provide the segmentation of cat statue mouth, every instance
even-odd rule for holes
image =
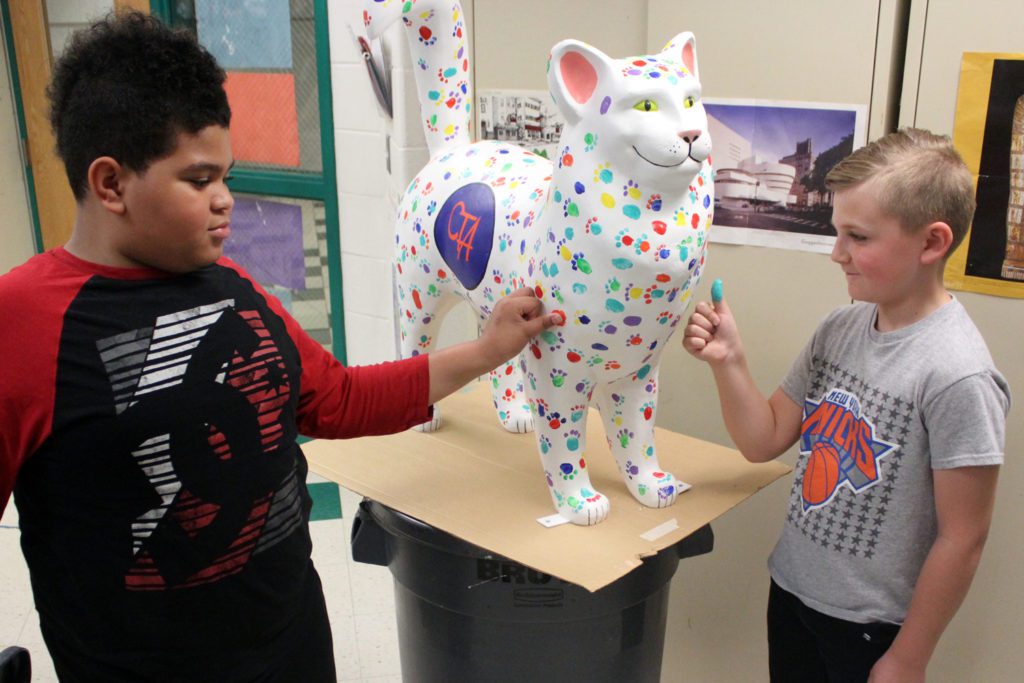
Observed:
[[[675,168],[680,166],[690,160],[696,163],[698,169],[702,161],[697,159],[690,152],[687,156],[676,163],[665,164],[656,162],[649,158],[639,151],[635,145],[632,148],[637,155],[643,160],[652,165],[662,168]]]
[[[626,488],[640,504],[658,509],[673,504],[685,486],[657,464],[654,429],[658,398],[658,369],[662,353],[681,320],[703,269],[714,204],[711,148],[692,32],[679,33],[658,53],[615,60],[580,40],[562,40],[550,50],[547,77],[551,94],[564,119],[551,160],[495,139],[473,142],[469,136],[473,98],[462,8],[451,0],[418,0],[414,3],[364,1],[364,19],[371,39],[399,20],[405,23],[430,159],[403,192],[396,215],[395,286],[403,358],[430,352],[435,346],[442,318],[460,300],[468,301],[482,321],[498,299],[522,287],[532,287],[549,312],[560,312],[565,323],[532,339],[521,355],[489,373],[490,394],[500,423],[508,432],[534,432],[543,476],[556,512],[577,525],[599,524],[609,514],[610,500],[592,485],[587,464],[587,422],[591,403],[598,407],[606,439]],[[492,100],[493,114],[520,119],[533,115],[527,105]],[[440,412],[435,408],[434,420],[419,428],[429,432],[441,426]]]

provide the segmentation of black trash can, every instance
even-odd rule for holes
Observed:
[[[352,550],[355,561],[389,567],[393,575],[403,681],[407,683],[564,683],[569,680],[616,683],[657,683],[660,679],[670,582],[680,559],[712,551],[713,533],[706,525],[689,537],[643,561],[642,565],[596,593],[501,557],[376,502],[364,499],[352,525]]]

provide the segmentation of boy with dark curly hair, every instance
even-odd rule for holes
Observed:
[[[35,257],[0,280],[0,513],[13,490],[43,638],[62,681],[335,681],[331,635],[320,581],[312,562],[305,460],[295,437],[343,438],[400,431],[428,420],[434,402],[519,352],[529,339],[557,321],[528,290],[501,300],[480,339],[424,356],[375,366],[346,368],[303,332],[282,306],[221,252],[231,230],[232,197],[225,183],[233,163],[223,71],[195,39],[140,13],[112,16],[77,34],[56,66],[49,94],[58,148],[77,202],[77,218],[68,244]]]

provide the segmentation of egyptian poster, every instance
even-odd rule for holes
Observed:
[[[950,259],[946,269],[946,285],[951,288],[1009,297],[1024,298],[1024,54],[963,53],[954,129],[954,142],[976,179],[977,210],[967,237]]]

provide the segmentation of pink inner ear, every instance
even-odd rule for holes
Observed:
[[[693,42],[687,41],[684,46],[683,49],[682,59],[688,70],[692,74],[696,77],[696,61],[694,51]]]
[[[562,79],[571,97],[579,104],[583,104],[588,101],[596,88],[597,82],[597,73],[591,64],[580,54],[576,52],[567,52],[560,60],[559,67]]]

